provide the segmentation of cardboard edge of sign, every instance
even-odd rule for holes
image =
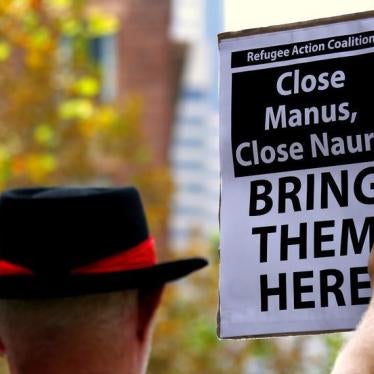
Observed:
[[[325,25],[347,21],[352,21],[364,19],[374,17],[374,10],[369,11],[347,14],[336,16],[323,18],[304,21],[277,25],[271,26],[246,29],[238,31],[218,33],[218,43],[224,40],[254,35],[261,34],[271,33],[275,32],[293,30],[310,27]]]
[[[269,334],[248,335],[232,336],[224,336],[217,335],[220,340],[231,340],[250,339],[254,339],[275,338],[279,337],[298,336],[321,335],[325,334],[336,333],[349,332],[355,330],[353,329],[340,329],[336,330],[325,330],[321,331],[319,330],[303,332],[289,332]]]

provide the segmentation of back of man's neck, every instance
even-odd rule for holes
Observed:
[[[70,350],[62,351],[57,350],[52,353],[45,352],[41,355],[37,352],[33,355],[21,357],[19,355],[10,353],[8,358],[10,373],[13,374],[65,374],[69,373],[80,374],[139,374],[139,368],[136,366],[140,363],[136,356],[130,352],[119,355],[118,352],[112,352],[99,350],[93,351],[88,350],[83,347],[77,347],[71,346]]]

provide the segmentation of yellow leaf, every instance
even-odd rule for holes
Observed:
[[[40,163],[41,167],[45,173],[49,173],[55,170],[57,165],[57,164],[55,156],[49,153],[45,153],[40,156]]]
[[[26,56],[25,61],[28,67],[32,68],[33,69],[37,69],[43,67],[45,61],[43,55],[34,49],[31,50],[30,49]]]
[[[41,182],[52,172],[56,169],[57,165],[56,159],[52,154],[48,153],[43,153],[39,154],[35,153],[27,156],[26,161],[26,170],[30,178],[34,182]]]
[[[59,110],[59,114],[61,118],[65,120],[78,119],[86,119],[90,117],[93,113],[94,109],[93,105],[91,101],[87,99],[70,99],[65,101],[60,105]]]
[[[118,18],[108,14],[104,14],[100,11],[96,10],[92,10],[88,20],[88,31],[89,35],[93,37],[97,37],[116,33],[119,29],[119,22]]]
[[[91,121],[82,121],[79,125],[79,130],[82,135],[87,138],[89,138],[94,136],[97,130],[96,128]]]
[[[98,124],[98,127],[102,129],[107,128],[114,124],[117,121],[118,117],[118,113],[112,107],[108,106],[104,106],[97,110],[95,114],[95,120]]]
[[[7,149],[8,148],[6,148],[2,146],[0,146],[0,163],[3,163],[8,161],[10,157],[10,155]]]
[[[9,0],[5,0],[4,2],[8,2],[8,5],[9,3],[11,13],[15,14],[24,12],[30,9],[30,1],[28,0],[13,0],[9,2]]]
[[[11,48],[9,44],[8,43],[4,41],[0,41],[0,62],[4,61],[8,59],[11,53]]]
[[[46,0],[47,5],[48,5],[51,7],[59,9],[67,9],[71,7],[73,2],[72,0]]]
[[[74,86],[74,90],[76,94],[84,96],[91,97],[95,96],[99,93],[100,87],[98,80],[94,78],[89,76],[85,76],[75,82]]]

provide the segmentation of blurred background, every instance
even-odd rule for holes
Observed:
[[[195,254],[209,257],[211,264],[210,268],[167,288],[159,315],[149,373],[155,374],[226,373],[328,373],[337,351],[345,338],[343,334],[251,340],[219,341],[216,336],[216,318],[218,298],[218,209],[219,187],[218,120],[218,60],[217,33],[367,10],[374,7],[373,0],[314,2],[264,0],[257,2],[240,0],[0,0],[0,189],[29,185],[96,185],[105,186],[134,184],[139,187],[143,196],[152,232],[156,238],[160,259]],[[0,374],[8,373],[4,359],[0,364]]]

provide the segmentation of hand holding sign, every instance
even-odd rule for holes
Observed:
[[[374,373],[374,358],[372,352],[372,348],[374,344],[374,335],[373,331],[374,319],[374,299],[372,299],[365,314],[364,315],[361,322],[356,331],[351,339],[338,356],[331,374],[352,374],[356,373],[361,374],[370,373]],[[374,287],[374,251],[372,247],[369,262],[368,271],[370,275],[372,292]]]

